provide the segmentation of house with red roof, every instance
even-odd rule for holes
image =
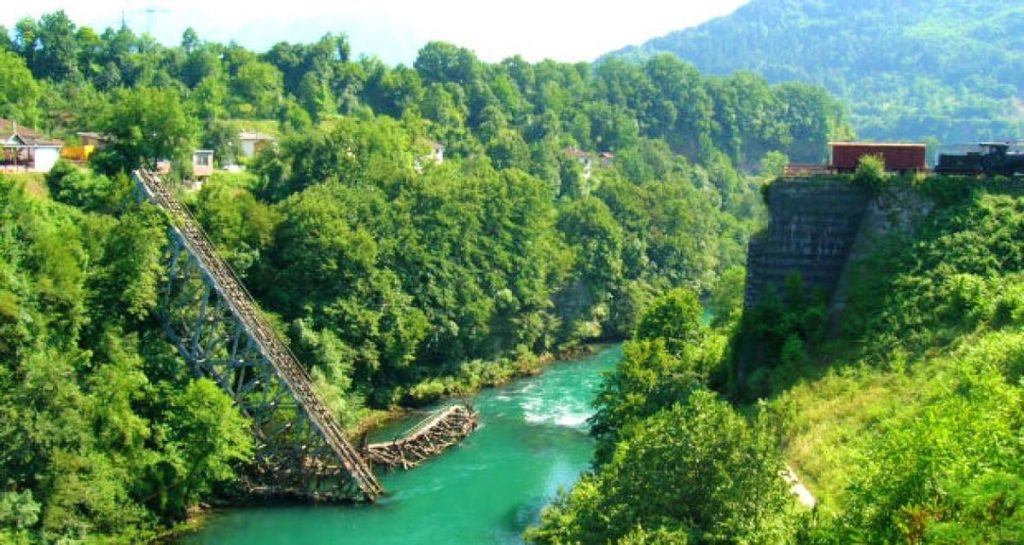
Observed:
[[[0,147],[2,147],[2,157],[0,157],[0,171],[9,172],[49,172],[60,156],[60,152],[64,144],[63,141],[47,138],[35,129],[23,126],[14,121],[0,118]]]

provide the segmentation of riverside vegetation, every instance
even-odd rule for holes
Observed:
[[[738,381],[719,329],[708,330],[699,323],[700,310],[694,293],[673,292],[658,300],[640,320],[635,339],[625,345],[623,363],[608,378],[596,402],[593,432],[599,441],[594,470],[550,507],[526,537],[537,543],[907,543],[1020,543],[1024,538],[1022,511],[1022,390],[1024,206],[1020,181],[943,178],[887,180],[878,165],[868,160],[850,180],[881,192],[894,183],[934,201],[937,207],[909,231],[897,231],[874,240],[853,266],[847,304],[836,332],[830,334],[825,294],[807,292],[799,277],[792,277],[780,294],[771,291],[726,327],[736,343],[755,347],[756,360],[745,380]],[[818,496],[814,512],[796,508],[779,476],[785,458]]]
[[[180,521],[199,500],[227,492],[251,451],[245,423],[211,381],[195,380],[163,336],[156,317],[166,221],[158,211],[137,201],[125,171],[166,158],[175,163],[170,179],[188,178],[188,155],[195,146],[213,149],[219,162],[248,162],[246,174],[217,174],[197,193],[184,196],[212,238],[305,365],[342,423],[353,426],[372,409],[429,402],[447,394],[495,383],[536,365],[536,355],[632,333],[640,313],[658,294],[682,285],[722,302],[739,300],[746,240],[762,216],[757,189],[762,180],[737,167],[776,173],[789,155],[808,161],[822,157],[829,138],[848,133],[841,108],[820,88],[796,83],[772,86],[755,77],[709,78],[667,55],[638,65],[603,68],[511,58],[497,64],[480,63],[470,51],[438,41],[423,47],[413,67],[387,67],[374,58],[350,59],[345,37],[331,34],[312,44],[278,44],[263,54],[205,41],[187,30],[179,47],[164,47],[125,28],[94,32],[58,12],[20,21],[11,34],[0,31],[0,115],[74,141],[76,131],[99,131],[113,138],[85,170],[62,162],[44,179],[23,174],[0,177],[0,539],[15,543],[144,542]],[[276,134],[281,142],[246,161],[238,151],[237,133],[242,128]],[[615,153],[612,163],[587,175],[569,148]],[[443,165],[425,159],[433,139],[447,146]]]

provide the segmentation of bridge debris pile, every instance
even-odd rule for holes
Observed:
[[[404,437],[391,442],[375,443],[363,446],[364,457],[372,464],[390,469],[408,469],[416,467],[427,459],[438,455],[448,448],[458,443],[476,429],[478,422],[478,414],[468,404],[456,404],[441,410],[424,419],[406,433]]]

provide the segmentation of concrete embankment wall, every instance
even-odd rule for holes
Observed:
[[[787,277],[794,273],[800,273],[806,287],[821,289],[830,296],[835,290],[862,225],[872,199],[869,192],[842,179],[820,178],[785,178],[776,181],[769,187],[767,197],[771,217],[767,229],[753,237],[749,246],[746,293],[745,298],[748,306],[757,301],[769,285],[774,285],[781,295]]]

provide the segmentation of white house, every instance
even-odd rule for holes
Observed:
[[[8,172],[49,172],[60,157],[60,151],[63,146],[63,141],[48,139],[34,129],[19,126],[16,122],[0,118],[0,142],[3,154],[0,160],[0,170]]]
[[[242,153],[246,157],[252,157],[261,149],[266,146],[271,145],[278,140],[274,137],[265,133],[246,131],[239,132],[238,138]]]
[[[202,180],[210,177],[213,173],[213,160],[214,152],[211,150],[194,150],[192,156],[192,163],[193,175],[198,179]]]
[[[424,140],[419,141],[419,148],[426,148],[427,154],[414,158],[414,168],[417,173],[423,173],[423,163],[431,163],[441,165],[444,161],[444,155],[446,148],[443,144],[432,140]]]
[[[563,150],[564,155],[577,160],[581,166],[582,172],[584,179],[588,180],[591,178],[593,169],[593,154],[573,147]]]
[[[430,153],[427,158],[431,160],[436,164],[442,164],[444,161],[444,155],[446,148],[443,144],[432,140],[429,144],[430,146]]]

